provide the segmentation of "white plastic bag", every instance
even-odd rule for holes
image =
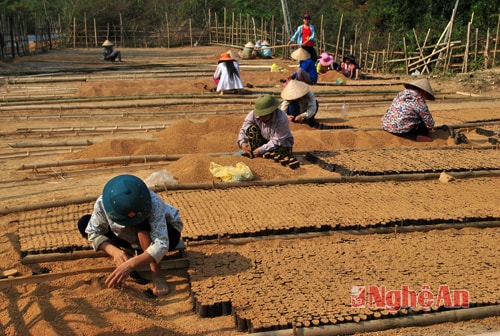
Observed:
[[[214,162],[210,162],[210,171],[214,177],[217,177],[221,179],[225,182],[238,181],[253,180],[254,177],[253,174],[248,166],[242,162],[238,162],[235,167],[231,166],[223,166],[218,164]]]
[[[144,181],[149,188],[153,187],[157,185],[176,185],[179,183],[178,182],[174,177],[171,172],[170,172],[165,169],[163,169],[163,170],[152,173],[149,177],[144,180]]]

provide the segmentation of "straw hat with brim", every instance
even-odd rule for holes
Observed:
[[[101,45],[104,47],[109,46],[113,46],[113,43],[108,40],[105,40],[103,44]]]
[[[263,117],[268,115],[275,111],[278,107],[280,103],[279,101],[272,96],[268,94],[266,94],[258,97],[255,102],[254,111],[254,115],[258,117]]]
[[[265,40],[260,44],[263,46],[270,46],[269,42],[266,40]]]
[[[292,52],[291,57],[296,60],[299,61],[301,61],[309,59],[311,57],[309,53],[303,48],[299,48]]]
[[[225,61],[234,61],[235,59],[231,57],[230,53],[226,52],[220,55],[218,63]]]
[[[228,50],[227,52],[232,59],[235,60],[239,60],[240,58],[240,57],[236,52],[232,50]]]
[[[283,90],[281,94],[281,97],[285,100],[294,100],[302,97],[308,93],[309,89],[309,85],[304,82],[296,80],[290,80],[286,86]]]
[[[404,83],[405,88],[409,89],[413,88],[419,90],[425,91],[428,95],[428,99],[431,100],[435,100],[435,96],[433,91],[427,78],[423,78],[423,79],[408,83]]]
[[[104,187],[102,194],[103,205],[107,215],[112,221],[124,226],[132,226],[144,222],[150,216],[152,204],[151,196],[149,189],[143,181],[137,177],[132,175],[124,174],[115,177],[108,181]]]
[[[321,54],[320,63],[322,66],[330,66],[332,64],[334,60],[332,56],[325,52],[324,52]]]
[[[249,43],[245,44],[245,48],[253,48],[256,46],[251,42],[247,42]]]

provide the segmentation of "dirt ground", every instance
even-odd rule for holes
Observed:
[[[343,86],[336,85],[336,79],[343,76],[335,72],[320,75],[318,84],[312,87],[320,103],[318,117],[324,124],[353,127],[328,131],[312,129],[305,125],[291,124],[295,140],[294,150],[301,162],[301,168],[293,170],[265,159],[250,160],[239,155],[236,140],[243,118],[252,108],[253,101],[261,93],[280,94],[281,82],[296,67],[292,61],[280,59],[241,61],[242,77],[246,87],[246,95],[217,95],[209,90],[214,87],[211,76],[223,47],[201,47],[176,50],[123,50],[124,63],[103,63],[98,58],[99,50],[53,51],[47,54],[19,59],[11,63],[0,63],[4,74],[0,76],[0,117],[2,121],[0,138],[1,202],[0,270],[17,269],[20,275],[29,275],[45,266],[53,272],[66,272],[110,266],[108,258],[93,258],[25,265],[21,263],[18,224],[37,205],[73,199],[97,197],[106,181],[115,174],[129,172],[145,179],[155,172],[166,168],[178,184],[198,184],[219,182],[208,169],[211,161],[228,167],[243,162],[248,165],[257,181],[288,180],[337,177],[341,175],[307,161],[302,153],[309,151],[367,150],[367,160],[390,160],[369,155],[371,149],[493,148],[484,136],[478,135],[468,123],[485,121],[484,128],[499,130],[500,72],[498,68],[476,73],[446,77],[430,76],[437,99],[429,105],[437,125],[458,125],[470,143],[457,145],[446,130],[436,129],[431,142],[416,142],[392,136],[380,129],[380,119],[403,82],[415,79],[408,76],[386,76],[366,72],[367,79],[347,81]],[[236,329],[234,315],[200,318],[193,310],[190,276],[186,270],[169,270],[167,277],[171,290],[168,296],[152,300],[144,297],[142,286],[131,281],[121,290],[103,288],[101,280],[107,275],[83,272],[41,284],[20,284],[0,291],[0,335],[231,335],[248,333]],[[482,319],[373,332],[364,335],[468,335],[500,331],[500,316]],[[467,192],[467,187],[479,182],[494,196],[499,197],[497,176],[462,179],[452,194],[475,211],[478,217],[498,217],[497,210],[483,207],[478,196]],[[474,242],[486,231],[492,238],[490,246],[498,258],[498,229],[473,229],[463,237],[462,245]],[[187,249],[187,255],[211,256],[221,252],[222,247],[215,244],[201,244]],[[427,240],[452,246],[454,233],[446,230],[429,232]],[[272,243],[240,247],[240,255],[259,248],[271,252],[283,241],[278,238]],[[384,243],[367,235],[355,236],[358,243],[377,251]],[[488,277],[493,292],[499,293],[498,273]],[[349,104],[349,119],[341,118],[339,106],[345,102]],[[469,251],[463,251],[463,260],[475,262],[480,258]],[[374,216],[387,219],[390,214],[370,208]],[[280,65],[284,72],[269,72],[272,63]],[[171,156],[166,160],[155,161],[153,156]],[[474,274],[469,274],[466,283],[474,283]],[[110,163],[109,158],[121,158],[120,162]],[[413,238],[423,245],[426,238]],[[347,195],[350,187],[347,183],[344,188]],[[450,270],[457,271],[453,263]],[[104,161],[93,162],[97,157]]]

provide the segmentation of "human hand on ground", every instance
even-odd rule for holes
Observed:
[[[105,282],[105,285],[109,288],[113,288],[122,286],[132,271],[134,269],[131,267],[129,262],[124,262],[119,265],[108,277]]]
[[[249,143],[247,142],[243,142],[241,145],[241,151],[242,149],[243,153],[248,154],[251,152],[251,147]]]
[[[116,249],[113,253],[112,256],[115,263],[115,265],[119,266],[125,262],[129,259],[129,257],[124,251],[120,249]]]

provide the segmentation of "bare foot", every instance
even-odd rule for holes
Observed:
[[[162,295],[166,295],[169,293],[169,289],[168,285],[163,277],[155,277],[152,279],[153,287],[153,292],[154,294],[159,296]]]

